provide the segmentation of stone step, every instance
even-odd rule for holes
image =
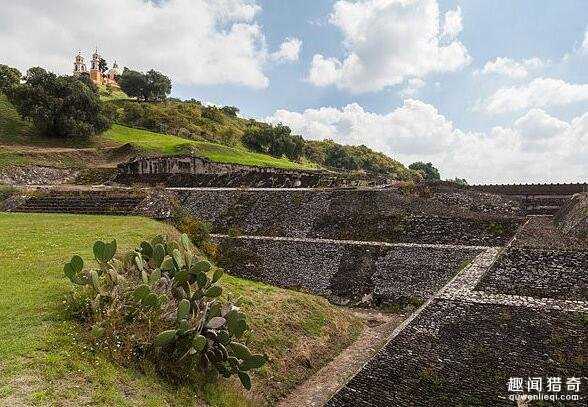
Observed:
[[[93,194],[69,195],[53,195],[33,196],[29,198],[22,204],[12,211],[17,212],[57,213],[96,214],[119,215],[130,215],[134,214],[136,208],[144,198],[140,196],[116,195],[104,195],[92,193]]]

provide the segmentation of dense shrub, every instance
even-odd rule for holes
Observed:
[[[76,255],[64,267],[64,273],[73,284],[78,286],[67,305],[68,312],[90,326],[96,341],[123,363],[151,361],[162,375],[173,380],[185,380],[204,375],[211,377],[237,375],[245,388],[251,389],[251,381],[248,372],[265,365],[267,356],[252,353],[241,340],[249,328],[244,314],[233,303],[221,301],[222,289],[218,283],[224,271],[215,267],[204,258],[194,253],[187,235],[183,234],[179,242],[160,236],[141,243],[139,247],[120,258],[115,257],[117,249],[116,241],[106,243],[99,241],[94,244],[93,251],[97,267],[85,269],[83,259]]]
[[[106,130],[110,124],[107,118],[103,113],[98,94],[88,87],[83,80],[73,76],[58,76],[37,67],[28,70],[23,83],[15,86],[9,94],[9,98],[23,118],[30,120],[34,125],[39,134],[48,137],[71,138],[86,138]]]
[[[440,180],[440,176],[439,172],[430,162],[426,163],[420,162],[416,162],[409,165],[409,169],[416,171],[422,174],[423,178],[427,181],[435,181]]]
[[[305,142],[304,151],[305,156],[310,160],[326,167],[355,171],[363,171],[376,174],[386,175],[397,179],[410,180],[415,179],[416,173],[408,170],[399,162],[382,153],[373,150],[363,145],[358,146],[342,145],[329,140],[319,141],[310,140]]]
[[[285,156],[293,160],[298,160],[303,156],[304,150],[304,141],[301,136],[292,135],[289,127],[279,124],[275,126],[269,125],[262,125],[247,129],[243,137],[243,143],[251,150],[268,154],[277,157]]]
[[[0,64],[0,93],[3,93],[7,95],[11,95],[12,89],[19,85],[22,76],[19,70],[15,68],[6,65]]]

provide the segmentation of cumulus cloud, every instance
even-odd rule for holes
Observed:
[[[436,0],[362,0],[355,2],[340,0],[334,6],[329,22],[339,28],[344,36],[344,45],[347,55],[342,59],[316,54],[313,59],[308,77],[309,81],[318,86],[332,85],[354,92],[378,91],[386,87],[400,84],[407,78],[414,77],[421,78],[431,73],[455,71],[470,63],[471,59],[465,46],[460,42],[452,39],[461,31],[461,12],[459,8],[445,16],[444,29],[440,28],[439,8]],[[442,36],[446,36],[449,41],[443,41]]]
[[[426,85],[426,82],[419,78],[412,78],[407,81],[406,86],[398,93],[402,96],[405,97],[412,96],[420,89]]]
[[[41,65],[59,73],[71,73],[74,55],[80,49],[88,58],[96,45],[110,63],[117,59],[119,64],[141,70],[154,68],[168,74],[175,83],[203,85],[222,84],[238,84],[256,88],[268,87],[268,80],[263,69],[270,59],[266,46],[264,34],[256,19],[261,9],[253,0],[176,0],[156,3],[142,0],[61,0],[57,8],[53,2],[41,2],[34,0],[19,0],[3,4],[0,16],[0,54],[6,63],[24,70],[31,66]],[[290,42],[277,52],[285,59],[293,57],[294,43]],[[34,26],[22,22],[34,20]]]
[[[443,37],[450,39],[455,39],[462,30],[463,29],[461,9],[458,5],[457,10],[451,10],[446,12],[444,18]]]
[[[432,105],[413,99],[407,99],[402,106],[386,114],[371,113],[354,103],[341,108],[326,107],[298,112],[279,110],[266,120],[275,123],[281,122],[291,127],[294,132],[312,139],[331,139],[344,144],[363,144],[383,152],[407,164],[418,160],[430,161],[440,169],[445,178],[464,177],[471,182],[532,182],[583,181],[588,171],[588,162],[584,159],[588,153],[588,113],[574,119],[569,123],[556,119],[537,109],[531,110],[508,127],[495,127],[487,133],[467,132],[458,129]]]
[[[298,61],[300,52],[302,45],[302,41],[297,38],[287,38],[281,45],[278,51],[271,54],[271,59],[278,61]]]
[[[533,58],[521,61],[517,61],[504,57],[497,57],[495,60],[487,62],[481,71],[475,71],[474,74],[495,74],[507,76],[511,78],[526,78],[530,70],[534,70],[542,67],[547,64],[538,58]]]
[[[529,83],[521,86],[505,87],[499,89],[489,97],[479,101],[473,109],[479,111],[483,111],[489,114],[497,114],[516,111],[529,108],[536,108],[565,105],[576,102],[584,101],[588,100],[588,84],[570,84],[560,79],[546,78],[537,78]]]

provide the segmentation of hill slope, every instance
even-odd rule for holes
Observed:
[[[268,155],[248,151],[243,148],[230,147],[215,143],[202,141],[191,140],[171,135],[162,134],[140,129],[113,124],[111,128],[103,134],[104,138],[114,142],[124,144],[129,143],[148,152],[162,153],[166,155],[181,154],[191,154],[204,157],[217,162],[292,169],[314,169],[316,165],[299,163],[282,158],[276,158]]]

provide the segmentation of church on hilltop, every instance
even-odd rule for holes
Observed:
[[[106,70],[104,65],[104,72],[100,66],[101,56],[96,49],[92,57],[90,70],[88,71],[83,57],[79,51],[78,54],[75,58],[73,74],[76,75],[89,75],[90,79],[97,85],[108,85],[119,88],[116,77],[122,74],[122,70],[120,69],[115,61],[111,69]]]

